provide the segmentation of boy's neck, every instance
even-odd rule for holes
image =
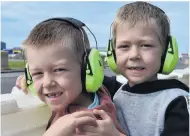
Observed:
[[[94,95],[90,93],[81,93],[79,96],[71,105],[77,105],[82,107],[86,107],[86,108],[91,104],[92,104],[94,97]]]
[[[55,114],[55,116],[52,122],[52,123],[54,122],[60,117],[65,115],[65,111],[67,110],[67,112],[71,113],[82,110],[87,109],[90,104],[92,104],[94,98],[94,94],[88,93],[81,93],[79,97],[72,103],[67,107],[67,109],[62,110],[54,112]]]

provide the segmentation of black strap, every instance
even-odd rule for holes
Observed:
[[[61,17],[60,18],[58,17],[56,18],[51,18],[44,21],[42,22],[46,22],[52,20],[64,21],[69,23],[73,25],[75,27],[79,29],[80,29],[84,26],[86,26],[84,23],[76,19],[68,17],[63,17],[65,18]]]

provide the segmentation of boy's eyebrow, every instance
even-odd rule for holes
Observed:
[[[130,41],[124,40],[122,41],[118,41],[117,43],[118,45],[123,44],[130,44]]]
[[[137,42],[139,43],[148,42],[154,42],[154,40],[150,38],[146,37],[141,39],[140,38]],[[117,45],[124,44],[130,44],[132,42],[125,40],[121,41],[119,41],[118,40]]]
[[[63,65],[67,64],[68,61],[66,60],[67,61],[61,60],[57,61],[53,64],[56,65],[63,64]]]
[[[139,40],[140,43],[145,42],[149,41],[147,42],[153,42],[155,41],[149,38],[145,39]]]
[[[36,71],[41,69],[38,68],[33,67],[35,68],[33,68],[29,67],[30,72],[31,71]]]

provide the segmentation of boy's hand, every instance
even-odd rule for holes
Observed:
[[[43,136],[75,136],[76,134],[76,128],[79,126],[84,126],[82,125],[86,124],[90,126],[97,126],[96,119],[92,112],[90,111],[80,111],[82,112],[77,112],[70,114],[68,114],[59,118],[56,122],[52,124],[50,128],[45,132]]]
[[[23,90],[25,94],[28,94],[28,88],[27,90],[26,80],[24,75],[20,75],[16,80],[16,87],[18,87],[18,88]]]
[[[101,120],[96,120],[97,124],[97,126],[90,126],[87,124],[84,125],[84,124],[78,127],[79,133],[79,135],[96,136],[119,136],[124,135],[120,133],[116,128],[110,116],[103,110],[93,110],[93,112],[96,116],[97,115],[103,119]]]

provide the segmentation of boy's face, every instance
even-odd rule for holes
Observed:
[[[118,26],[117,30],[116,45],[116,51],[117,65],[119,70],[128,80],[129,85],[131,86],[147,81],[156,79],[156,75],[159,70],[161,61],[162,50],[162,46],[159,40],[158,36],[160,32],[156,24],[152,23],[153,24],[144,24],[140,22],[136,22],[135,26],[131,26],[129,23],[125,23]]]
[[[49,105],[52,110],[55,111],[63,110],[64,109],[70,104],[79,96],[82,91],[81,80],[81,70],[79,62],[77,62],[73,55],[73,52],[69,49],[65,47],[61,47],[60,45],[49,45],[51,46],[43,47],[38,49],[34,47],[27,47],[27,55],[29,66],[29,70],[31,75],[34,82],[34,86],[40,99]]]

